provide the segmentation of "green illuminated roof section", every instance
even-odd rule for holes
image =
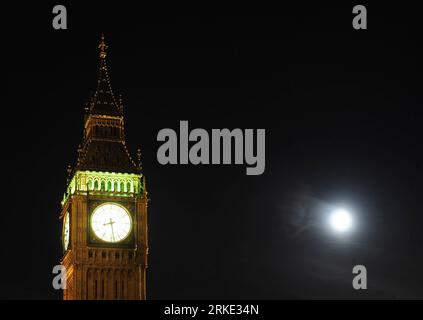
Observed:
[[[88,171],[76,171],[68,186],[62,202],[62,206],[64,204],[70,195],[76,194],[86,194],[104,196],[131,197],[142,194],[144,190],[144,183],[141,183],[142,174],[106,172]]]

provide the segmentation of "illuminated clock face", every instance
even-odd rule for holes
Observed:
[[[63,222],[63,241],[64,249],[67,250],[68,248],[70,236],[70,227],[69,212],[66,212]]]
[[[127,210],[121,206],[116,204],[111,203],[107,203],[99,206],[95,209],[91,217],[91,227],[95,235],[100,239],[104,241],[113,243],[121,241],[125,239],[129,234],[131,230],[132,225],[130,216]]]

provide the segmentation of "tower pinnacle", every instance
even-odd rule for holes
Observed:
[[[98,48],[100,49],[100,53],[99,55],[101,59],[105,59],[107,55],[107,51],[106,51],[108,47],[105,42],[104,36],[103,32],[101,35],[101,39]]]

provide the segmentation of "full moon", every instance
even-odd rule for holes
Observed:
[[[333,229],[338,232],[345,232],[351,229],[352,223],[352,218],[350,214],[347,210],[343,209],[337,209],[331,214],[330,219],[330,224]]]

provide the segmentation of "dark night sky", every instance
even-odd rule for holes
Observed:
[[[108,63],[114,91],[124,96],[127,140],[132,153],[141,146],[151,200],[149,210],[150,253],[147,294],[150,299],[256,298],[261,299],[299,298],[423,298],[422,214],[417,210],[418,161],[417,156],[417,107],[422,105],[422,78],[416,67],[421,57],[421,36],[416,38],[416,24],[410,7],[369,6],[369,30],[356,32],[351,28],[352,6],[333,8],[318,7],[285,8],[281,16],[201,16],[168,16],[157,12],[116,3],[105,6],[68,4],[69,30],[56,32],[51,26],[53,4],[4,10],[8,27],[3,27],[2,50],[5,54],[6,99],[2,102],[3,158],[3,208],[0,214],[0,298],[56,299],[62,296],[51,287],[52,267],[60,262],[61,252],[60,201],[66,184],[66,166],[75,161],[77,147],[82,138],[83,108],[96,84],[98,68],[98,44],[100,33],[104,31],[109,48]],[[266,128],[266,172],[260,176],[247,176],[242,165],[222,166],[160,166],[156,159],[158,131],[163,128],[179,129],[179,120],[189,120],[190,128]],[[341,239],[325,231],[319,219],[320,209],[343,203],[352,208],[361,225],[348,239]],[[368,291],[352,290],[352,266],[363,263],[368,269]]]

